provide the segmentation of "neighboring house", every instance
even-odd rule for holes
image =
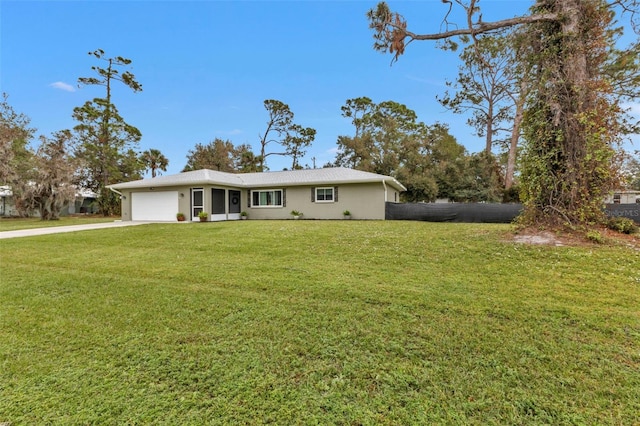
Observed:
[[[385,202],[400,202],[400,193],[407,189],[392,177],[345,168],[324,168],[289,171],[235,174],[205,169],[110,185],[109,189],[121,195],[122,209],[122,220],[147,221],[175,221],[177,212],[185,213],[187,220],[197,221],[199,212],[208,212],[211,220],[237,220],[245,210],[250,219],[288,219],[292,210],[301,211],[306,219],[342,219],[344,210],[349,210],[354,219],[385,219]]]
[[[17,215],[17,213],[13,199],[13,193],[10,186],[0,186],[0,216],[13,216]]]
[[[606,204],[629,204],[640,203],[640,191],[634,190],[619,190],[612,193],[605,201]]]
[[[61,216],[64,216],[72,214],[84,214],[95,213],[97,209],[95,202],[96,198],[96,194],[88,190],[77,190],[76,197],[74,203],[66,206],[61,212]],[[10,186],[0,186],[0,216],[16,216],[19,214],[17,209],[16,209],[12,190]],[[39,217],[39,212],[33,211],[31,214],[32,217]]]
[[[96,202],[97,196],[94,192],[86,189],[81,189],[76,192],[76,197],[74,203],[69,205],[65,207],[61,213],[61,217],[62,216],[77,214],[93,214],[98,213],[98,206]]]

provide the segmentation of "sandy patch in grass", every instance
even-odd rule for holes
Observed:
[[[597,243],[588,239],[585,233],[576,232],[541,230],[533,228],[529,228],[521,229],[507,237],[510,241],[521,244],[557,246],[625,246],[632,249],[640,251],[640,234],[629,235],[616,232],[607,228],[602,227],[597,230],[603,238],[604,243]]]

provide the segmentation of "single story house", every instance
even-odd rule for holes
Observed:
[[[0,216],[9,216],[17,214],[13,200],[13,193],[10,186],[0,186]]]
[[[606,204],[631,204],[640,203],[640,191],[636,190],[617,190],[608,196],[605,201]]]
[[[354,219],[385,219],[385,202],[400,202],[400,193],[407,189],[393,177],[345,168],[324,168],[299,170],[255,173],[228,173],[205,169],[109,185],[109,189],[120,195],[122,204],[122,220],[147,221],[175,221],[177,213],[184,213],[188,220],[197,221],[200,211],[208,212],[210,221],[241,219],[241,212],[246,212],[250,219],[286,219],[291,217],[290,213],[293,209],[302,212],[305,219],[342,219],[344,210],[348,210]]]
[[[74,202],[67,204],[60,213],[61,216],[66,216],[76,214],[89,214],[96,213],[98,209],[95,203],[97,195],[90,190],[78,188],[76,192],[76,196]],[[10,186],[0,186],[0,216],[6,216],[10,217],[19,215],[18,209],[16,207],[12,189]],[[28,214],[33,217],[39,217],[39,211],[33,211]]]

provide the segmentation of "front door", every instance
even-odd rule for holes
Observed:
[[[229,206],[229,219],[240,219],[241,207],[241,192],[236,190],[228,190]]]
[[[200,221],[198,214],[204,210],[204,192],[203,188],[191,188],[191,201],[192,209],[191,207],[192,215],[191,221]]]

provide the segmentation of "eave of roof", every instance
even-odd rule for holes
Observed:
[[[261,188],[283,186],[300,186],[338,184],[352,184],[361,183],[384,182],[400,191],[406,191],[406,188],[393,177],[344,168],[326,168],[324,169],[308,169],[302,170],[239,174],[216,171],[205,169],[188,172],[109,185],[108,187],[117,190],[150,187],[156,187],[206,185],[217,185],[244,188]]]

